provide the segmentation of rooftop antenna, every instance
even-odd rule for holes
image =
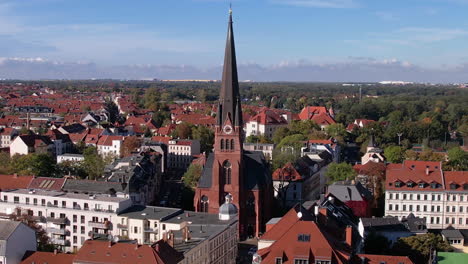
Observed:
[[[229,14],[232,14],[232,2],[230,2]]]

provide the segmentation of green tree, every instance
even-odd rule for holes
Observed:
[[[291,135],[291,131],[286,127],[281,127],[277,129],[273,135],[272,139],[275,144],[279,144],[284,137]]]
[[[185,186],[193,189],[195,188],[197,184],[202,172],[202,168],[200,165],[196,164],[191,164],[188,169],[184,174],[182,178]]]
[[[104,105],[105,110],[109,113],[109,122],[113,124],[114,123],[117,121],[118,121],[119,115],[119,111],[118,107],[114,102],[110,100],[106,100],[105,104]]]
[[[337,123],[336,124],[332,124],[328,126],[325,130],[328,135],[338,140],[339,142],[344,143],[345,139],[346,139],[348,134],[343,124]]]
[[[403,162],[405,155],[405,151],[402,147],[396,146],[390,146],[386,148],[385,147],[384,154],[387,160],[388,161],[392,163],[399,163]]]
[[[185,122],[181,122],[183,123],[178,124],[175,130],[174,131],[174,136],[181,139],[188,139],[192,138],[192,131],[193,125]]]
[[[51,155],[47,154],[39,154],[33,153],[26,155],[14,155],[11,159],[10,164],[11,168],[11,172],[20,174],[29,175],[33,175],[41,177],[52,177],[56,176],[56,168],[55,159]]]
[[[193,139],[197,139],[201,142],[200,143],[201,152],[211,152],[213,148],[214,140],[214,132],[210,129],[204,126],[193,126],[191,130],[191,134],[193,138]]]
[[[344,162],[342,163],[338,163],[332,162],[332,163],[328,165],[326,175],[328,178],[328,182],[331,183],[339,181],[350,180],[354,179],[355,178],[357,174],[356,172],[350,164]]]
[[[144,102],[144,107],[153,111],[158,111],[160,107],[160,95],[158,91],[155,87],[148,88],[145,92],[143,100]]]
[[[83,168],[88,176],[88,179],[93,180],[97,179],[97,178],[101,177],[104,171],[105,163],[103,159],[100,155],[98,155],[97,149],[94,147],[88,147],[84,150],[83,154],[84,158],[83,163]]]
[[[257,143],[266,144],[270,144],[273,142],[270,139],[263,135],[257,135],[259,136],[253,135],[249,135],[245,140],[246,143]]]
[[[455,147],[448,150],[448,164],[449,168],[460,171],[467,171],[468,169],[468,153],[464,151],[459,147]]]
[[[427,264],[431,251],[436,250],[439,252],[441,251],[445,252],[449,251],[453,251],[453,248],[439,235],[432,233],[426,233],[428,234],[407,237],[399,239],[392,247],[391,254],[405,256],[409,256],[414,263],[419,264]]]

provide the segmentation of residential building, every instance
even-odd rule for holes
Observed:
[[[41,264],[45,263],[50,264],[73,264],[73,261],[76,255],[74,254],[70,254],[54,252],[31,251],[27,251],[25,255],[23,260],[19,263],[22,264]]]
[[[47,231],[52,243],[59,247],[64,251],[75,251],[91,236],[95,234],[112,234],[116,232],[117,214],[132,205],[130,199],[118,197],[112,195],[84,194],[59,191],[36,189],[14,189],[1,192],[0,203],[0,217],[8,219],[15,216],[26,215],[35,221]]]
[[[99,155],[104,156],[109,156],[120,157],[121,155],[121,150],[123,145],[124,137],[122,136],[118,136],[107,135],[99,137],[97,144],[96,144]]]
[[[21,222],[15,221],[0,221],[0,263],[5,264],[16,264],[20,263],[24,255],[28,251],[35,251],[37,247],[36,234],[34,230]]]
[[[400,219],[411,212],[418,217],[422,217],[426,219],[426,224],[429,229],[444,229],[449,226],[451,226],[456,229],[468,229],[468,172],[464,171],[442,171],[442,162],[414,161],[406,160],[401,164],[391,164],[387,165],[385,190],[386,190],[386,197],[385,216],[395,216]]]
[[[279,128],[288,126],[288,123],[284,117],[270,109],[262,109],[259,113],[252,117],[249,121],[245,123],[246,132],[246,136],[261,136],[259,135],[265,136],[268,138],[272,138],[275,132]]]
[[[42,154],[47,153],[54,154],[55,148],[54,144],[49,137],[34,134],[32,135],[21,135],[16,137],[10,145],[10,156],[13,156],[17,154],[22,155],[26,155],[32,153],[38,153]]]
[[[307,155],[310,153],[314,153],[324,151],[328,152],[331,156],[332,157],[332,161],[337,163],[341,162],[341,148],[339,144],[332,138],[331,139],[325,140],[308,140],[305,145],[305,147],[301,149],[301,154],[302,156]]]
[[[0,128],[0,148],[8,148],[14,139],[19,135],[19,131],[13,128]]]
[[[373,196],[366,188],[362,186],[360,182],[350,181],[352,182],[345,181],[341,182],[336,182],[328,186],[327,192],[333,195],[353,210],[354,215],[361,217],[369,217],[372,215],[371,211],[373,204]]]
[[[441,234],[444,240],[446,241],[459,252],[463,252],[464,251],[465,239],[463,235],[459,230],[451,228],[441,230]]]
[[[184,170],[188,168],[193,159],[193,155],[200,155],[200,140],[175,139],[168,142],[168,168],[173,169],[177,169]]]
[[[306,106],[300,111],[299,116],[300,120],[311,120],[315,122],[323,130],[328,126],[336,123],[332,115],[332,113],[325,108],[327,107],[319,106]]]
[[[355,164],[352,168],[356,171],[357,175],[355,179],[368,189],[374,197],[379,196],[379,193],[375,193],[382,189],[383,185],[385,185],[384,178],[385,180],[386,167],[386,163],[381,163],[369,162],[365,164]]]
[[[407,217],[400,220],[396,217],[380,217],[364,218],[360,218],[358,229],[361,236],[363,240],[362,243],[363,245],[367,236],[372,233],[378,235],[385,237],[389,242],[394,243],[400,238],[423,234],[427,233],[426,220],[423,218],[416,217],[410,213]]]
[[[247,151],[261,151],[263,154],[266,160],[270,161],[272,160],[273,152],[275,146],[274,144],[262,143],[245,143],[244,141],[243,145],[243,149]]]
[[[273,200],[273,189],[271,177],[267,164],[261,152],[251,152],[243,150],[243,122],[235,53],[232,20],[232,13],[229,18],[224,65],[218,108],[216,117],[214,152],[208,156],[194,196],[194,206],[196,211],[201,212],[217,213],[222,205],[223,198],[228,194],[233,198],[232,202],[239,210],[239,235],[241,239],[251,236],[257,237],[264,230],[264,226],[270,217]]]
[[[105,168],[104,175],[97,180],[109,183],[118,183],[122,185],[124,192],[128,194],[131,199],[133,204],[146,205],[153,204],[161,187],[162,177],[160,155],[138,154],[116,160]]]
[[[361,157],[361,163],[364,165],[368,163],[369,162],[380,163],[384,163],[386,158],[382,155],[384,151],[376,146],[375,139],[372,135],[369,141],[366,149],[366,153]]]
[[[53,130],[49,130],[46,135],[48,136],[53,143],[55,147],[54,153],[57,155],[61,155],[65,153],[71,152],[71,151],[73,147],[73,143],[70,138],[68,134],[62,134],[59,130],[55,129]]]

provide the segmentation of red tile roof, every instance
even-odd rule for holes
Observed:
[[[87,240],[78,252],[74,261],[77,263],[98,263],[107,264],[116,263],[149,264],[176,263],[184,257],[164,242],[160,241],[151,246],[147,245],[141,245],[126,243],[111,243],[107,241]]]
[[[65,182],[66,178],[59,178],[43,177],[39,177],[37,178],[33,178],[28,187],[28,189],[38,189],[49,190],[60,191]]]
[[[33,178],[33,176],[28,176],[8,175],[0,175],[0,190],[21,189],[27,189],[31,182]]]
[[[277,168],[279,169],[275,170],[272,176],[272,179],[278,181],[284,180],[285,181],[296,181],[303,180],[302,176],[301,175],[291,162],[290,162],[286,164],[281,168]]]
[[[287,125],[288,123],[287,122],[282,116],[275,112],[271,110],[265,109],[264,108],[261,112],[251,118],[250,118],[249,122],[256,122],[260,124],[267,125],[278,125],[283,124]]]
[[[31,254],[25,258],[20,264],[45,264],[43,263],[52,264],[72,264],[75,257],[75,255],[73,254],[56,253],[50,252],[43,252],[38,251],[34,252],[26,252],[26,255]]]

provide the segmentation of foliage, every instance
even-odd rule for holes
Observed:
[[[350,164],[344,162],[342,163],[337,163],[333,162],[328,165],[326,175],[328,178],[328,182],[331,183],[339,181],[350,180],[354,179],[355,178],[357,174],[356,172]]]
[[[210,129],[204,126],[193,126],[191,130],[191,132],[193,139],[198,139],[200,142],[200,146],[201,152],[211,152],[213,148],[214,140],[214,132]]]
[[[49,252],[53,252],[55,248],[56,249],[54,245],[50,243],[50,240],[48,236],[47,237],[47,232],[43,229],[41,225],[37,224],[35,220],[32,219],[32,217],[26,214],[22,214],[20,215],[16,214],[12,214],[10,219],[14,221],[18,221],[22,222],[34,230],[36,234],[37,244],[37,250],[40,251]],[[19,210],[19,208],[16,209]]]
[[[256,143],[265,144],[269,144],[274,143],[269,138],[263,135],[257,135],[259,136],[253,135],[249,135],[245,140],[246,143]]]
[[[16,173],[24,175],[34,175],[40,177],[52,177],[56,176],[56,170],[55,159],[49,154],[39,154],[33,153],[26,155],[14,155],[11,159],[9,163],[11,173]]]
[[[384,153],[386,160],[392,163],[402,163],[405,157],[405,151],[402,147],[396,146],[390,146],[386,148],[385,147]]]
[[[99,155],[98,154],[97,149],[94,147],[88,147],[83,151],[84,160],[82,165],[88,177],[88,179],[93,180],[102,176],[106,164],[103,158]]]
[[[339,142],[344,143],[348,136],[348,134],[343,124],[337,123],[336,124],[332,124],[328,126],[325,130],[328,135],[334,138],[339,141]]]
[[[122,148],[122,154],[123,156],[127,156],[131,155],[131,153],[136,151],[141,145],[141,138],[139,138],[135,136],[129,136],[131,137],[126,137],[123,143]]]
[[[185,186],[193,189],[195,188],[197,184],[202,172],[202,168],[200,165],[196,164],[191,164],[188,169],[184,174],[182,178]]]
[[[442,237],[442,236],[431,233],[426,234],[401,238],[393,245],[391,253],[394,255],[409,256],[414,263],[419,264],[424,264],[428,261],[430,254],[432,250],[443,251],[453,251],[453,248]]]
[[[449,150],[448,151],[448,160],[447,167],[454,170],[461,171],[467,171],[468,169],[468,153],[464,151],[459,147],[456,147]]]
[[[178,124],[176,128],[173,132],[175,137],[182,139],[188,139],[192,138],[192,131],[193,125],[185,122],[181,122],[183,123]]]
[[[105,104],[104,105],[105,110],[109,113],[109,122],[113,124],[119,119],[119,111],[118,107],[114,102],[110,100],[106,100]]]

